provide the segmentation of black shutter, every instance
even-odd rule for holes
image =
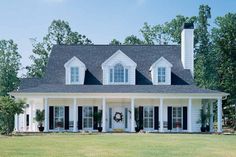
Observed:
[[[26,126],[29,126],[29,114],[27,114],[26,117]]]
[[[143,106],[140,106],[139,109],[139,123],[140,129],[143,129]]]
[[[54,129],[54,106],[49,106],[49,129]]]
[[[187,107],[183,107],[183,130],[187,130],[187,123],[188,119],[187,114]]]
[[[65,130],[68,130],[69,128],[69,106],[65,106]]]
[[[78,106],[78,130],[81,130],[82,128],[82,106]]]
[[[96,130],[98,129],[98,123],[96,118],[96,120],[92,119],[95,120],[93,122],[94,126],[93,124],[93,129]],[[98,113],[98,108],[99,107],[95,106],[93,108],[93,113],[96,114]]]
[[[154,108],[154,129],[157,130],[159,129],[159,108],[160,107],[156,106]]]
[[[172,107],[168,107],[168,113],[167,116],[168,114],[167,120],[168,118],[168,130],[172,130]]]

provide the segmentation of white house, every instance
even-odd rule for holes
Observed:
[[[18,132],[38,132],[38,123],[34,120],[36,113],[36,109],[45,110],[44,132],[63,131],[77,132],[83,130],[97,131],[98,123],[94,119],[93,114],[102,109],[102,132],[109,132],[117,129],[129,132],[135,132],[135,127],[138,126],[144,130],[154,132],[200,132],[201,123],[198,123],[200,116],[200,110],[204,102],[211,102],[211,112],[213,112],[213,104],[217,105],[218,121],[218,132],[222,132],[222,99],[226,98],[227,93],[205,89],[198,88],[194,83],[193,75],[194,71],[193,24],[185,24],[181,36],[181,45],[73,45],[57,45],[53,47],[47,67],[45,77],[41,79],[35,78],[28,78],[22,79],[19,90],[9,93],[17,99],[25,99],[27,103],[24,113],[15,116],[15,130]],[[213,116],[211,116],[210,125],[211,131],[213,131]],[[140,121],[135,121],[137,117]]]

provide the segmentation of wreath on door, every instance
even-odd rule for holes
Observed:
[[[121,122],[123,119],[123,114],[120,112],[116,112],[113,118],[116,122]]]

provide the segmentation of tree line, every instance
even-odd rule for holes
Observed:
[[[206,88],[223,91],[231,94],[230,95],[227,100],[223,102],[223,110],[224,116],[232,122],[236,118],[234,109],[236,102],[236,13],[228,13],[223,16],[217,17],[214,21],[214,25],[210,26],[209,20],[211,19],[211,8],[207,5],[200,5],[198,15],[189,17],[178,15],[170,21],[163,23],[165,24],[150,25],[146,22],[140,30],[141,36],[140,38],[134,35],[130,35],[125,38],[123,42],[116,39],[111,40],[109,44],[114,45],[154,45],[177,44],[181,44],[181,32],[183,23],[194,23],[195,27],[194,34],[194,57],[195,81],[198,86],[202,88]],[[23,112],[22,107],[23,102],[15,102],[14,99],[9,97],[8,93],[16,89],[19,85],[20,80],[17,75],[21,67],[20,61],[21,57],[18,51],[17,45],[11,40],[0,40],[0,106],[0,132],[11,132],[13,128],[12,126],[7,130],[1,128],[6,128],[6,117],[11,117],[11,125],[14,120],[14,114]],[[30,58],[33,62],[30,66],[24,67],[27,70],[26,77],[42,78],[44,75],[49,56],[53,45],[56,44],[60,45],[65,44],[69,45],[74,44],[78,44],[82,45],[87,44],[93,44],[89,38],[76,31],[72,30],[68,22],[61,20],[53,20],[48,28],[48,32],[40,42],[35,38],[31,38],[33,49]],[[6,105],[15,106],[15,108],[8,109],[10,108]],[[9,111],[7,110],[12,110],[12,114],[8,115]],[[230,126],[234,126],[231,122]]]

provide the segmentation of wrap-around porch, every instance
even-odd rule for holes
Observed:
[[[217,104],[217,132],[222,132],[222,97],[212,98],[188,97],[179,98],[175,97],[142,98],[136,97],[93,97],[87,98],[73,97],[45,97],[41,99],[41,106],[31,101],[26,109],[24,114],[16,115],[15,120],[15,131],[27,131],[34,132],[38,131],[37,126],[37,122],[34,121],[36,109],[45,109],[44,132],[49,132],[68,131],[72,132],[87,131],[97,131],[99,124],[94,118],[93,114],[102,110],[102,124],[101,122],[102,132],[111,132],[115,131],[134,132],[138,127],[144,131],[155,132],[200,132],[201,124],[198,122],[200,118],[200,110],[204,101],[203,100],[210,102],[210,110],[211,114],[210,121],[210,132],[214,132],[213,125],[213,106]],[[19,123],[23,123],[22,128],[19,127]]]

